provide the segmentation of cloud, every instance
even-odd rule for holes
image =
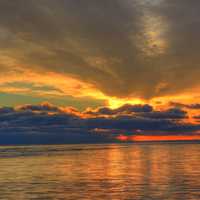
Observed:
[[[118,129],[123,131],[140,130],[150,130],[148,131],[157,130],[165,130],[169,127],[173,125],[173,122],[171,122],[167,120],[158,120],[143,118],[136,117],[130,116],[119,116],[121,117],[111,118],[96,118],[88,119],[87,123],[89,128],[95,128],[114,129]]]
[[[187,114],[187,112],[178,108],[170,108],[170,109],[162,111],[155,111],[147,113],[146,113],[139,115],[147,118],[158,119],[184,119],[188,117]]]
[[[106,142],[105,137],[91,134],[83,125],[84,121],[79,117],[71,113],[61,112],[61,108],[57,108],[49,105],[49,104],[41,105],[26,105],[16,109],[12,112],[1,112],[0,117],[0,136],[1,140],[0,144],[38,144],[61,143],[79,143],[103,141]]]
[[[198,95],[193,89],[199,86],[199,76],[200,72],[199,63],[200,59],[198,53],[200,49],[199,34],[200,33],[199,18],[200,3],[195,0],[181,0],[181,4],[179,0],[148,1],[144,0],[126,0],[122,1],[116,0],[94,0],[78,1],[70,0],[58,1],[50,0],[46,1],[40,0],[34,1],[16,0],[14,1],[0,0],[0,41],[1,45],[0,50],[1,55],[0,60],[1,71],[6,72],[8,74],[15,73],[19,70],[24,71],[29,70],[41,76],[41,77],[50,72],[63,76],[67,78],[72,77],[84,84],[81,85],[92,85],[93,90],[88,95],[95,97],[96,91],[100,91],[107,96],[114,96],[120,98],[130,97],[135,98],[150,99],[156,97],[175,95],[180,95],[186,92],[191,92],[193,96]],[[77,89],[73,86],[74,90],[68,91],[72,96],[76,94]],[[63,85],[56,81],[56,87],[62,89]],[[85,89],[79,89],[78,92],[84,93]]]
[[[175,102],[170,102],[170,105],[175,107],[184,108],[198,110],[200,109],[200,104],[196,103],[198,104],[186,104]]]
[[[193,134],[200,131],[200,123],[185,122],[186,113],[176,108],[163,111],[142,109],[145,112],[140,112],[143,105],[137,106],[135,112],[122,114],[121,112],[110,114],[105,116],[105,113],[97,115],[86,114],[86,112],[80,112],[74,108],[58,107],[48,103],[42,103],[44,104],[32,105],[24,105],[13,108],[0,108],[0,144],[35,144],[59,143],[82,143],[115,142],[117,137],[122,134],[129,135],[149,135],[150,133],[154,135],[166,135],[170,134],[178,135]],[[145,109],[148,105],[144,105]]]
[[[134,105],[126,104],[122,106],[116,109],[115,109],[117,113],[141,113],[151,112],[153,111],[153,107],[150,105],[147,104],[141,105],[140,104],[136,105],[138,104]]]
[[[59,107],[53,105],[47,102],[46,102],[38,105],[33,105],[29,104],[21,106],[18,107],[19,110],[26,111],[37,111],[42,112],[40,111],[47,112],[53,112],[57,113],[62,111],[59,108]]]
[[[0,115],[4,114],[13,113],[14,111],[14,109],[10,107],[4,107],[0,108]]]
[[[140,113],[144,113],[153,111],[153,107],[151,105],[145,104],[144,105],[140,104],[133,105],[129,104],[126,104],[118,108],[114,109],[113,109],[106,107],[102,107],[95,109],[91,110],[91,109],[86,110],[85,114],[96,115],[112,115],[127,114]]]
[[[160,110],[154,110],[153,106],[147,104],[141,105],[143,104],[134,105],[126,104],[116,109],[112,109],[107,107],[101,107],[93,110],[89,109],[84,112],[86,114],[88,114],[92,116],[117,116],[122,115],[122,116],[126,115],[130,116],[131,115],[135,117],[139,117],[155,119],[185,119],[189,116],[187,116],[188,113],[180,108],[176,108],[176,106],[173,108],[171,108],[159,111]]]

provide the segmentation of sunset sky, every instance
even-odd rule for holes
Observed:
[[[200,140],[200,38],[200,1],[194,0],[80,0],[18,0],[12,1],[0,0],[0,139],[0,143],[61,143],[100,142],[125,141]]]

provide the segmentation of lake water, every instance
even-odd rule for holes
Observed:
[[[35,199],[42,199],[91,200],[196,200],[200,199],[200,144],[157,144],[113,144],[91,145],[61,145],[39,146],[6,146],[0,147],[0,199],[22,200]]]

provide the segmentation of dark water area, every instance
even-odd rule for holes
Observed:
[[[0,199],[7,200],[47,199],[86,200],[184,200],[196,200],[200,199],[200,144],[184,144],[173,143],[165,144],[155,143],[147,144],[122,144],[66,145],[10,146],[0,146]]]

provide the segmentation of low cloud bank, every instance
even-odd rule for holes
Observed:
[[[117,141],[117,137],[122,134],[126,135],[130,135],[167,134],[177,134],[181,135],[188,134],[196,134],[200,129],[200,125],[198,122],[194,123],[188,121],[188,112],[180,108],[175,107],[164,110],[156,110],[150,105],[125,105],[117,109],[103,108],[99,108],[95,110],[89,110],[82,112],[80,112],[74,108],[67,108],[59,107],[46,103],[38,105],[24,105],[13,108],[4,107],[0,109],[0,144],[40,144],[63,143],[90,143],[113,142]]]

